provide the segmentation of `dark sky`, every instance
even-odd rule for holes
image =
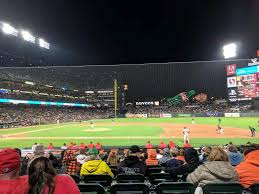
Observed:
[[[174,61],[182,61],[205,60],[222,59],[221,50],[222,45],[229,42],[237,42],[239,46],[239,54],[238,58],[250,58],[255,56],[255,52],[259,47],[259,0],[208,0],[148,1],[141,0],[135,1],[121,1],[69,0],[0,0],[0,20],[8,22],[15,26],[27,28],[36,35],[43,37],[52,44],[52,56],[58,65],[99,64],[144,63],[154,63]]]

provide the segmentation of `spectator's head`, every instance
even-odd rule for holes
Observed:
[[[21,159],[19,154],[16,150],[9,148],[7,148],[0,151],[0,180],[3,179],[15,179],[19,177],[20,165],[20,161]]]
[[[50,143],[48,144],[52,146],[52,143]]]
[[[146,142],[149,144],[152,142],[149,140]]]
[[[184,153],[184,157],[186,162],[190,164],[193,163],[197,164],[198,162],[199,164],[199,157],[197,151],[193,148],[189,148],[185,150]]]
[[[229,144],[228,147],[228,152],[238,153],[237,152],[238,150],[236,146]]]
[[[229,158],[227,154],[222,148],[216,147],[214,148],[212,148],[210,155],[208,157],[208,161],[229,161]]]
[[[45,186],[48,186],[49,190],[49,193],[53,194],[55,186],[54,179],[54,178],[56,175],[56,173],[51,164],[51,163],[48,158],[42,156],[33,160],[30,165],[28,170],[29,182],[29,194],[39,193],[43,193]]]
[[[166,157],[170,157],[170,152],[169,148],[164,148],[163,152],[163,156]]]
[[[170,152],[172,157],[176,157],[179,156],[179,150],[177,148],[174,148],[170,149]]]
[[[140,153],[140,148],[136,145],[132,145],[129,150],[129,154],[132,155],[134,154],[135,155],[139,153]]]
[[[98,154],[99,154],[98,150],[95,148],[91,149],[89,149],[89,151],[87,153],[89,157],[88,156],[88,160],[99,160],[100,158]]]
[[[259,150],[259,144],[249,144],[245,146],[244,149],[244,154],[245,156],[251,152],[257,150]]]
[[[187,140],[186,139],[184,143],[186,144],[189,144],[189,141]]]
[[[66,143],[64,143],[63,146],[66,146]]]
[[[45,153],[45,149],[44,145],[40,144],[36,145],[34,148],[33,155],[37,157],[38,156],[43,156]]]
[[[14,148],[14,150],[16,150],[20,156],[21,158],[21,153],[22,155],[21,150],[21,149],[18,148]]]
[[[208,156],[211,152],[212,148],[209,146],[207,147],[203,147],[202,150],[202,154],[206,156]]]

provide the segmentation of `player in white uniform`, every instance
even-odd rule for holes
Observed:
[[[224,134],[224,129],[222,127],[218,126],[218,129],[216,131],[219,133]]]
[[[183,130],[182,133],[183,131],[184,143],[187,139],[189,143],[190,141],[189,140],[189,136],[190,130],[186,127],[185,126]]]

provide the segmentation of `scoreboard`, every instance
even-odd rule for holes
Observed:
[[[251,100],[254,98],[259,97],[259,66],[254,66],[242,68],[236,68],[236,64],[231,64],[227,66],[227,85],[228,95],[229,101],[235,102],[238,101],[242,101]]]

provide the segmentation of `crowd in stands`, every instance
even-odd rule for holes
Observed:
[[[202,193],[202,189],[207,183],[239,182],[248,194],[250,186],[259,181],[259,145],[249,143],[241,147],[237,147],[230,142],[228,145],[211,147],[207,146],[199,149],[195,149],[191,147],[181,148],[176,145],[171,141],[164,147],[165,143],[161,142],[159,146],[154,147],[150,140],[142,150],[138,145],[134,145],[122,152],[118,149],[112,149],[104,151],[99,142],[99,147],[90,142],[87,146],[82,144],[78,148],[73,142],[62,151],[60,156],[50,150],[45,150],[44,146],[40,144],[33,145],[32,152],[22,159],[20,149],[15,149],[7,148],[0,151],[0,193],[7,193],[11,194],[16,193],[32,193],[52,193],[56,194],[61,193],[74,193],[76,194],[80,192],[75,182],[80,182],[80,177],[91,175],[108,175],[115,180],[113,184],[116,184],[116,177],[120,174],[141,174],[148,177],[152,166],[156,166],[160,171],[160,177],[164,174],[169,174],[172,182],[177,182],[180,175],[182,180],[193,184],[197,187],[195,193]],[[51,143],[48,148],[54,148]],[[151,186],[151,183],[145,182]],[[19,184],[19,187],[15,186]]]

